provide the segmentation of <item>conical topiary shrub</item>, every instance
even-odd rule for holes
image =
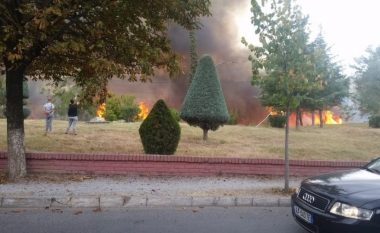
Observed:
[[[212,58],[208,55],[204,55],[199,60],[195,74],[188,91],[183,103],[180,115],[181,119],[182,119],[192,126],[197,126],[203,129],[203,139],[207,140],[208,130],[216,130],[228,121],[229,115],[222,90],[218,76]]]
[[[179,142],[181,130],[179,124],[173,117],[169,109],[163,100],[158,100],[155,104],[147,117],[140,126],[139,131],[140,136],[143,146],[145,153],[150,154],[174,154],[177,148]]]

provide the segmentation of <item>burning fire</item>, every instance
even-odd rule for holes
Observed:
[[[332,111],[327,110],[322,112],[322,118],[323,124],[342,124],[342,120],[339,115],[336,114]],[[304,126],[307,126],[312,125],[312,114],[309,112],[302,112],[302,121]],[[291,126],[295,126],[296,117],[296,113],[292,113],[289,118],[289,122]],[[320,124],[320,120],[319,113],[315,111],[314,118],[314,124],[316,125]],[[277,115],[278,113],[272,110],[274,109],[270,108],[267,108],[268,113],[271,115]]]
[[[329,111],[324,111],[323,114],[323,123],[326,124],[342,124],[342,120],[339,116],[335,115],[334,114],[333,112]],[[319,116],[318,114],[315,118],[316,125],[317,124],[321,123],[320,122]]]
[[[335,114],[334,112],[327,110],[325,111],[323,111],[322,118],[323,125],[324,124],[342,124],[342,120],[339,115]],[[311,125],[312,125],[312,114],[308,112],[303,112],[302,114],[302,118],[303,124],[304,126]],[[295,125],[296,117],[295,113],[292,113],[290,116],[289,123],[290,121],[290,125]],[[314,122],[316,125],[320,124],[320,118],[318,113],[316,112],[314,115]]]
[[[140,111],[138,115],[138,119],[144,120],[148,115],[149,111],[148,107],[146,106],[144,102],[140,102],[139,105],[139,107]]]
[[[96,114],[97,117],[103,118],[103,117],[105,113],[106,107],[106,103],[103,103],[101,104],[97,107]]]

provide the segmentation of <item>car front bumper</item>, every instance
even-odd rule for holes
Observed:
[[[317,233],[366,233],[380,233],[380,228],[375,225],[372,221],[367,221],[352,219],[334,215],[327,212],[323,212],[316,209],[307,205],[296,196],[294,193],[291,198],[291,202],[292,212],[293,216],[297,223],[310,232]],[[313,223],[309,223],[295,214],[295,206],[312,215]]]

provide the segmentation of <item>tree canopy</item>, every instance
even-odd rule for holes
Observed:
[[[356,64],[354,67],[356,71],[354,75],[354,81],[356,93],[355,98],[359,106],[360,111],[365,114],[369,114],[371,116],[380,116],[380,57],[380,47],[375,48],[371,48],[367,49],[367,54],[356,60]]]
[[[4,63],[16,64],[22,62],[28,65],[27,74],[37,78],[59,80],[66,76],[75,77],[80,84],[86,82],[88,77],[112,77],[112,75],[122,78],[126,77],[132,80],[140,79],[145,80],[154,73],[154,68],[167,68],[171,73],[177,69],[175,55],[171,50],[168,40],[166,30],[169,22],[178,23],[189,29],[198,27],[197,17],[210,14],[208,10],[210,3],[206,0],[191,1],[185,0],[175,0],[171,1],[161,0],[154,1],[120,0],[93,0],[89,1],[71,0],[37,1],[9,1],[0,2],[0,31],[0,49]]]
[[[325,109],[340,105],[349,94],[349,81],[343,73],[341,66],[337,63],[333,61],[333,57],[330,53],[330,49],[324,39],[321,33],[319,33],[315,40],[310,45],[312,52],[312,59],[313,69],[308,76],[309,83],[315,83],[314,88],[308,91],[307,95],[303,99],[300,105],[304,110],[308,110],[312,112],[319,109],[320,113]],[[323,121],[321,120],[320,121],[321,128],[323,125]]]
[[[222,125],[228,121],[229,116],[222,89],[220,83],[213,60],[209,55],[204,55],[199,59],[195,74],[184,100],[181,110],[180,117],[192,126],[197,126],[203,129],[204,133],[203,139],[207,141],[207,134],[208,130],[217,130]]]

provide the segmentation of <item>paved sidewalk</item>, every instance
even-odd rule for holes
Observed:
[[[278,191],[284,187],[284,181],[282,177],[178,177],[101,176],[91,177],[77,175],[73,176],[65,176],[53,175],[52,177],[46,176],[37,176],[13,183],[0,184],[0,208],[60,208],[79,207],[102,208],[173,206],[290,206],[290,196],[282,194]],[[303,177],[291,177],[290,187],[297,188]]]

